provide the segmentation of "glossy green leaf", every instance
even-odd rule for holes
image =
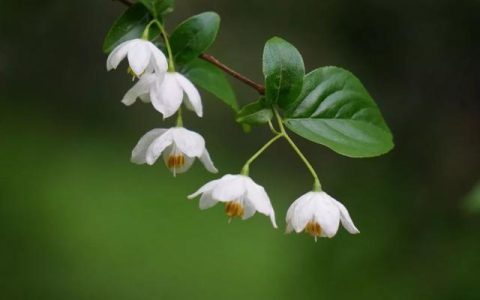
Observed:
[[[181,68],[181,72],[191,80],[196,85],[214,95],[236,111],[238,107],[234,92],[224,73],[213,65],[201,59],[197,58],[182,67]]]
[[[276,104],[282,108],[287,108],[291,103],[295,101],[301,92],[305,70],[303,59],[301,55],[295,47],[286,41],[278,37],[274,37],[267,42],[264,49],[263,58],[263,72],[265,77],[266,97],[267,102],[271,104]]]
[[[178,63],[186,63],[196,58],[210,47],[215,40],[219,29],[220,21],[220,17],[215,12],[206,12],[192,17],[183,22],[175,29],[170,38],[170,41],[174,55],[175,61]]]
[[[174,10],[174,0],[139,0],[139,2],[143,4],[151,13],[153,16],[158,17],[170,13]]]
[[[362,84],[352,73],[337,67],[324,67],[316,70],[306,75],[302,91],[298,100],[286,114],[285,125],[299,135],[314,142],[327,146],[336,152],[349,157],[372,157],[381,155],[386,153],[394,147],[392,135],[383,118],[376,104]]]
[[[107,53],[111,52],[116,46],[125,41],[141,37],[146,26],[152,18],[149,11],[141,4],[137,3],[139,4],[135,4],[126,10],[124,14],[119,17],[114,23],[107,35],[104,41],[103,47],[103,51]]]
[[[264,124],[271,120],[273,116],[273,113],[271,108],[265,105],[264,97],[255,102],[249,104],[243,107],[237,114],[236,121],[243,124],[253,125],[257,125]]]

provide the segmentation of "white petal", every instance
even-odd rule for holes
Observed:
[[[315,210],[314,193],[310,192],[298,198],[295,202],[295,206],[292,215],[291,222],[292,226],[297,233],[303,231],[308,222],[312,221],[314,217]]]
[[[113,69],[116,69],[122,60],[126,57],[126,56],[133,41],[134,44],[135,40],[129,40],[118,45],[110,54],[107,59],[107,70],[109,71]]]
[[[139,81],[126,93],[122,101],[122,103],[123,103],[128,106],[133,104],[139,96],[141,98],[149,94],[151,88],[154,82],[158,76],[154,74],[149,74],[141,77]]]
[[[167,129],[153,129],[145,134],[139,141],[135,147],[132,152],[131,160],[133,163],[140,164],[145,164],[146,162],[146,153],[148,148],[153,141],[161,135],[167,131]]]
[[[187,96],[187,101],[185,102],[187,107],[188,108],[195,111],[198,116],[201,117],[203,116],[203,109],[201,99],[201,97],[196,87],[185,77],[181,74],[179,73],[175,73],[178,82]]]
[[[250,202],[255,208],[258,212],[270,217],[273,226],[277,229],[277,226],[275,218],[275,214],[268,195],[263,187],[255,183],[254,181],[247,177],[246,183],[245,184],[247,188],[247,195],[246,202]]]
[[[205,150],[205,141],[202,136],[195,132],[186,129],[182,127],[172,129],[173,141],[180,151],[191,157],[200,157]]]
[[[245,181],[244,176],[238,175],[234,175],[228,178],[224,176],[217,185],[212,191],[212,195],[215,200],[223,202],[228,202],[241,199],[246,192],[244,181]]]
[[[335,204],[332,200],[334,200],[329,195],[323,192],[315,193],[314,199],[315,201],[315,221],[321,226],[322,232],[322,236],[333,237],[337,232],[339,227],[340,221],[340,214],[339,210]]]
[[[129,64],[133,72],[138,76],[142,75],[148,65],[150,60],[151,54],[149,47],[145,43],[144,41],[139,41],[132,44],[128,52],[128,56]]]
[[[210,192],[225,176],[229,176],[227,175],[226,175],[220,179],[219,179],[211,181],[202,186],[202,187],[192,194],[187,197],[190,199],[192,199],[203,193]]]
[[[218,169],[215,167],[210,157],[209,153],[206,148],[203,153],[199,158],[200,160],[208,171],[214,173],[218,173]]]
[[[168,68],[168,64],[166,56],[163,53],[160,49],[153,44],[153,43],[149,42],[148,47],[150,48],[151,54],[151,64],[149,65],[152,65],[155,72],[159,73],[164,73],[166,72]]]
[[[203,194],[202,195],[199,202],[199,208],[203,210],[207,209],[211,207],[212,207],[218,203],[218,201],[214,200],[209,192],[207,192]]]
[[[172,140],[171,129],[170,129],[160,136],[154,140],[151,144],[147,149],[146,154],[146,160],[147,164],[152,165],[153,165],[165,149],[172,144]]]
[[[183,92],[181,88],[178,84],[174,77],[169,73],[167,73],[162,83],[155,85],[152,89],[150,95],[151,100],[153,105],[156,110],[163,114],[163,118],[167,118],[173,115],[179,108],[182,102]]]
[[[338,201],[332,198],[332,199],[334,203],[338,208],[340,212],[340,219],[343,226],[348,232],[352,234],[357,234],[361,232],[356,228],[350,216],[348,211],[344,205]]]

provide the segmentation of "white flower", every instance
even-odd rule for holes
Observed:
[[[200,160],[208,171],[214,173],[218,172],[214,165],[206,148],[204,138],[199,134],[181,127],[167,129],[154,129],[145,134],[139,141],[132,153],[131,161],[137,164],[146,164],[153,165],[162,153],[166,165],[174,174],[186,172],[191,166],[196,158]]]
[[[220,179],[211,181],[203,186],[197,191],[187,198],[192,199],[202,194],[199,205],[201,209],[207,209],[219,202],[225,203],[225,210],[227,215],[231,218],[236,217],[240,217],[245,220],[253,216],[256,211],[270,217],[270,219],[274,227],[277,228],[274,211],[269,198],[264,188],[253,181],[250,177],[242,175],[225,175]]]
[[[315,237],[315,241],[319,237],[333,237],[338,230],[340,221],[345,229],[352,234],[356,234],[360,232],[355,226],[345,206],[340,203],[324,192],[309,192],[294,201],[288,210],[286,218],[287,226],[286,232],[289,233],[294,230],[298,233],[304,231]]]
[[[203,110],[200,94],[194,85],[185,77],[182,74],[174,72],[168,72],[162,75],[150,74],[146,74],[141,76],[139,81],[126,93],[122,101],[126,105],[132,105],[138,97],[144,102],[151,102],[156,110],[163,114],[163,118],[168,118],[177,112],[183,101],[188,108],[195,111],[198,116],[202,118]],[[183,97],[185,92],[187,97]]]
[[[157,48],[154,44],[147,40],[141,39],[133,39],[122,43],[115,48],[107,58],[107,70],[116,69],[122,60],[126,57],[128,57],[129,65],[134,74],[138,77],[145,73],[150,73],[154,71],[158,74],[165,73],[168,68],[167,59],[160,49]]]
[[[163,114],[164,118],[167,118],[173,115],[180,107],[184,98],[184,93],[186,94],[185,101],[185,105],[191,110],[195,111],[199,117],[203,117],[203,109],[199,92],[193,84],[185,77],[181,74],[176,72],[167,72],[163,80],[161,81],[157,81],[150,94],[151,101],[156,110]]]

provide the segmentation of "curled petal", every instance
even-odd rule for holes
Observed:
[[[145,164],[146,162],[146,155],[148,147],[149,147],[154,140],[163,134],[168,130],[164,129],[153,129],[145,134],[139,141],[132,151],[131,161],[134,163],[139,164]]]
[[[203,153],[199,158],[200,160],[208,171],[212,173],[218,173],[218,170],[214,165],[210,157],[209,153],[206,148]]]
[[[116,69],[122,60],[126,57],[128,52],[131,45],[134,40],[130,40],[122,43],[115,48],[110,54],[107,59],[107,64],[106,66],[108,71],[113,70],[111,69]]]
[[[190,199],[192,199],[198,196],[203,193],[211,192],[212,189],[218,185],[218,183],[223,179],[218,179],[209,182],[202,186],[202,187],[192,194],[187,197]]]
[[[203,109],[201,99],[201,97],[196,87],[185,77],[179,73],[176,73],[176,78],[179,84],[187,96],[187,101],[185,101],[186,106],[190,109],[196,112],[196,114],[200,117],[204,116],[203,115]]]
[[[172,144],[172,137],[170,133],[171,132],[167,132],[155,139],[147,149],[146,154],[146,163],[150,165],[153,165],[165,149]]]
[[[357,234],[361,232],[356,228],[356,227],[353,222],[353,221],[350,216],[348,211],[344,205],[338,201],[334,200],[333,198],[334,203],[338,208],[340,212],[340,219],[343,226],[348,232],[352,234]]]

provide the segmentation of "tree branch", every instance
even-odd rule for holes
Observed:
[[[259,94],[264,95],[265,93],[265,87],[262,85],[257,83],[245,76],[227,66],[211,55],[204,53],[200,55],[200,58],[214,65],[219,68],[226,73],[237,79],[242,82],[256,90]]]
[[[265,95],[265,87],[262,85],[252,80],[238,72],[229,67],[221,62],[214,56],[204,53],[199,56],[199,57],[204,60],[214,65],[226,73],[256,90],[260,95]],[[111,0],[116,1],[121,3],[127,6],[132,6],[134,3],[129,0]]]

